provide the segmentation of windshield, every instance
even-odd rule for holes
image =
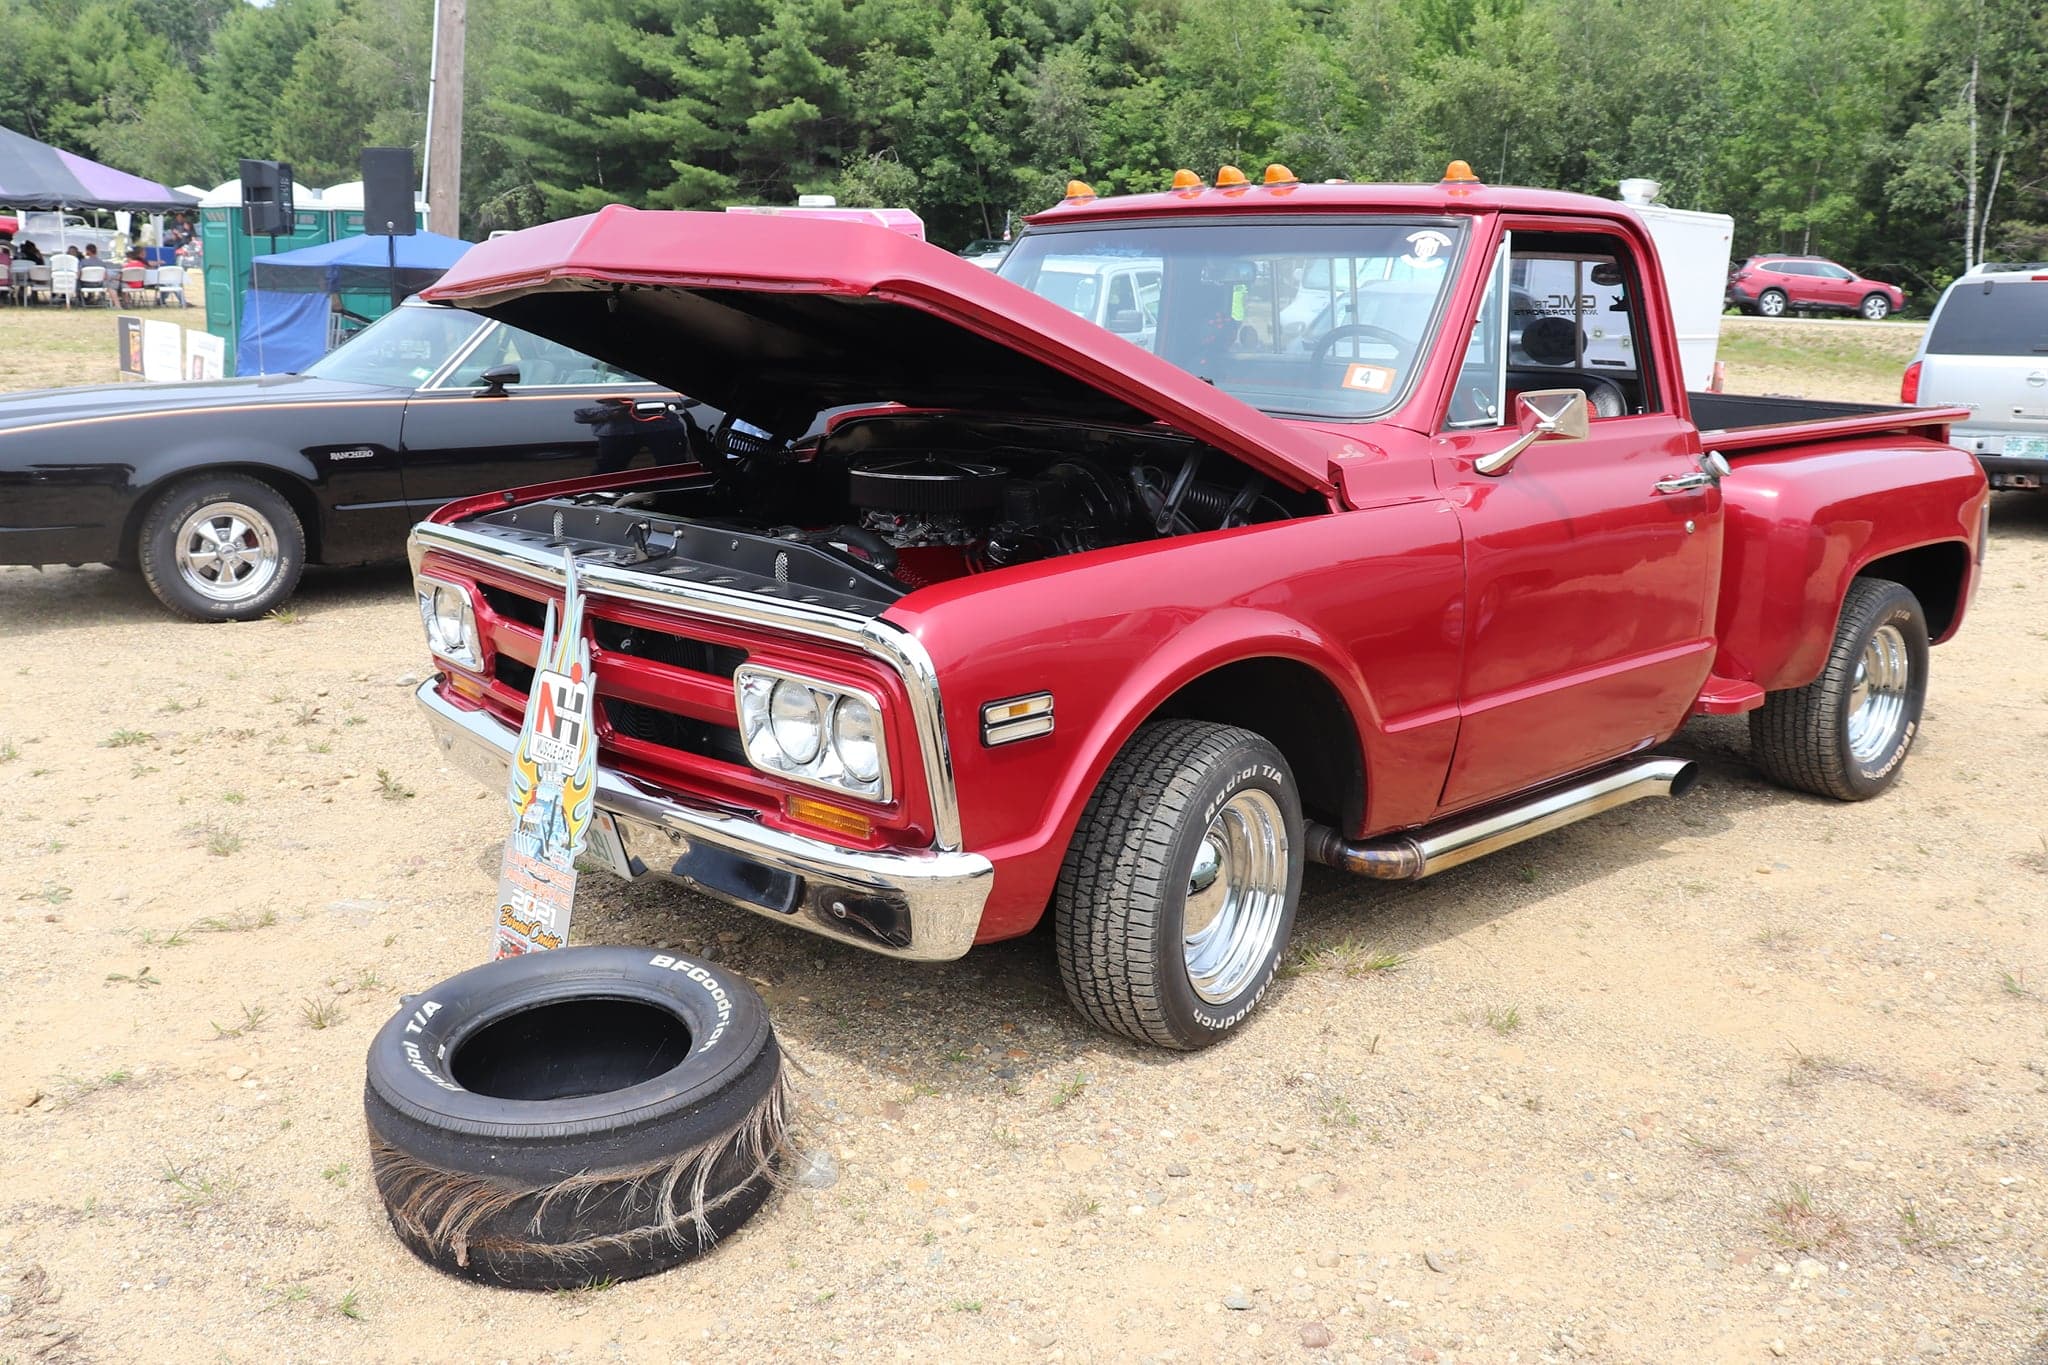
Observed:
[[[306,374],[332,380],[407,389],[419,387],[486,322],[480,315],[451,308],[404,306],[390,312],[305,369]]]
[[[1179,223],[1032,232],[1020,238],[998,271],[1002,277],[1042,295],[1270,414],[1363,419],[1391,410],[1405,394],[1432,334],[1464,232],[1461,224],[1356,220],[1342,223],[1264,222]]]

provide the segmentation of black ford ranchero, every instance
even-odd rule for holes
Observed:
[[[411,525],[440,505],[461,497],[647,464],[690,462],[707,436],[703,409],[644,380],[516,328],[459,310],[408,302],[299,373],[192,383],[102,385],[0,396],[0,564],[108,564],[141,572],[164,606],[195,621],[247,620],[264,615],[291,594],[306,563],[355,564],[400,557]]]

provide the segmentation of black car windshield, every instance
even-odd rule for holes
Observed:
[[[1431,339],[1463,239],[1462,225],[1438,221],[1259,222],[1238,220],[1034,231],[1019,238],[998,274],[1116,333],[1260,409],[1280,415],[1357,419],[1385,414],[1403,398]]]
[[[419,387],[487,322],[478,314],[442,307],[400,306],[384,316],[305,369],[306,374],[337,381],[411,389]]]

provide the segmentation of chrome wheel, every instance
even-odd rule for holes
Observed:
[[[1278,803],[1263,790],[1241,790],[1217,813],[1199,845],[1189,879],[1183,917],[1184,962],[1194,994],[1211,1005],[1235,1000],[1264,968],[1285,915],[1291,853],[1285,820]]]
[[[1890,313],[1890,307],[1887,301],[1873,295],[1864,301],[1861,312],[1866,319],[1875,321],[1882,320]]]
[[[1758,298],[1757,309],[1760,315],[1767,317],[1780,317],[1786,310],[1787,300],[1783,294],[1776,291],[1767,291]]]
[[[1848,701],[1847,736],[1851,756],[1860,763],[1868,765],[1886,755],[1895,744],[1906,714],[1911,688],[1911,662],[1905,639],[1898,627],[1887,623],[1874,632],[1857,664]]]
[[[219,502],[200,507],[181,524],[174,539],[176,567],[183,582],[209,601],[228,604],[245,602],[260,596],[278,576],[281,566],[278,536],[269,519],[243,502]]]

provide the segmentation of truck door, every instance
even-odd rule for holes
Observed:
[[[1675,732],[1711,668],[1723,509],[1717,487],[1697,477],[1698,433],[1685,414],[1667,304],[1640,292],[1634,241],[1612,232],[1522,230],[1502,239],[1486,301],[1470,331],[1464,367],[1447,397],[1435,471],[1463,527],[1467,574],[1459,736],[1442,798],[1444,810],[1466,807],[1648,747]],[[1497,473],[1482,473],[1477,462],[1518,439],[1519,393],[1561,388],[1585,394],[1590,418],[1584,439],[1537,439]]]

